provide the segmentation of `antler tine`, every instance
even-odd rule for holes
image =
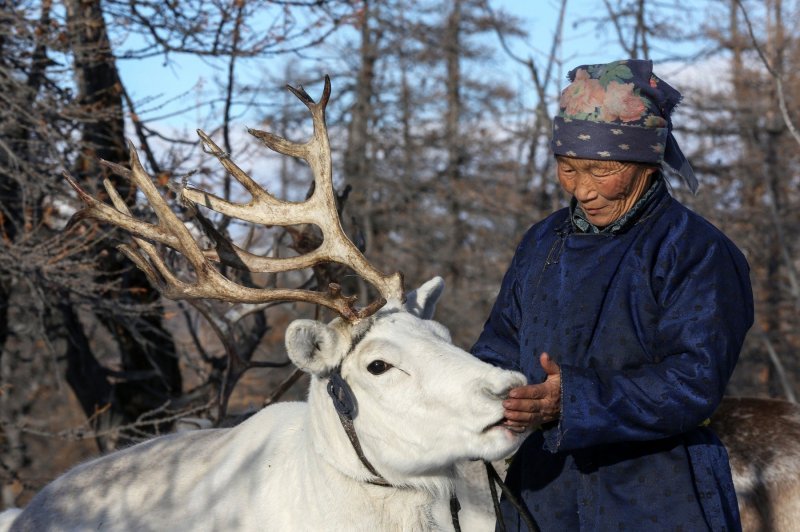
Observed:
[[[318,104],[308,95],[308,94],[301,85],[296,88],[287,84],[286,88],[291,92],[307,106],[313,112],[315,108],[320,108],[324,111],[328,103],[331,91],[331,84],[329,75],[325,75],[323,93]]]
[[[131,179],[131,170],[121,165],[101,158],[99,161],[100,164],[110,169],[114,173],[127,179]]]
[[[230,159],[229,154],[225,153],[203,130],[197,128],[196,132],[201,139],[204,145],[204,151],[212,155],[219,160],[223,167],[240,183],[241,183],[251,196],[261,201],[268,201],[272,196],[268,193],[244,171]]]
[[[252,197],[251,201],[244,203],[232,202],[211,193],[191,187],[186,187],[181,190],[183,198],[193,203],[204,206],[223,215],[261,225],[297,225],[307,223],[314,223],[315,219],[313,209],[297,208],[296,204],[281,200],[273,196],[230,160],[227,154],[202,131],[198,129],[198,134],[204,143],[205,151],[215,156],[223,166],[238,181],[242,184]],[[281,139],[287,146],[287,151],[280,152],[299,157],[303,157],[304,151],[294,154],[289,151],[294,143]]]
[[[77,182],[67,171],[62,174],[84,203],[84,208],[74,214],[67,225],[71,225],[86,218],[92,218],[115,225],[135,235],[162,243],[174,248],[178,245],[177,239],[171,234],[165,231],[159,226],[138,220],[109,206],[93,197],[81,188]]]
[[[308,152],[306,145],[295,143],[288,140],[278,135],[265,131],[247,128],[248,133],[257,138],[266,146],[276,152],[298,158],[305,158]]]
[[[130,157],[131,172],[130,177],[133,183],[143,192],[159,221],[159,226],[166,228],[178,241],[177,249],[183,254],[195,268],[199,268],[206,260],[200,248],[188,229],[178,218],[158,191],[142,165],[133,144],[128,142]]]
[[[329,101],[331,90],[330,77],[325,75],[323,93],[318,104],[311,98],[302,86],[296,87],[286,85],[287,89],[293,94],[311,111],[314,129],[314,137],[306,144],[295,143],[272,133],[248,128],[249,133],[259,139],[269,148],[276,152],[304,159],[310,164],[308,157],[313,154],[312,146],[322,142],[327,146],[327,129],[325,123],[325,110]],[[319,175],[315,172],[315,180]]]
[[[146,240],[135,236],[132,238],[139,248],[145,252],[146,256],[129,246],[124,244],[116,247],[144,272],[150,283],[166,296],[170,286],[181,287],[185,284],[171,272],[159,255],[155,246]],[[131,217],[130,210],[109,179],[104,179],[103,184],[115,208],[120,212]],[[125,168],[110,162],[108,166],[113,166],[120,170],[126,170]]]
[[[105,179],[103,183],[114,207],[113,208],[93,198],[84,191],[70,175],[64,174],[70,185],[74,188],[87,206],[79,213],[81,218],[90,217],[121,227],[132,234],[136,243],[146,253],[147,258],[129,246],[123,245],[117,247],[141,269],[156,288],[169,297],[170,292],[183,290],[186,286],[166,266],[153,245],[145,239],[153,240],[167,245],[181,252],[198,271],[205,262],[206,258],[189,231],[172,211],[153,183],[141,164],[133,144],[128,142],[131,170],[127,169],[115,163],[101,160],[102,164],[128,179],[142,191],[159,220],[159,224],[155,225],[140,221],[133,217],[128,207],[109,180]]]

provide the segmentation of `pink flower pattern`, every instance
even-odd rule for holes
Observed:
[[[560,102],[561,107],[565,108],[566,115],[587,114],[595,112],[596,108],[603,104],[604,95],[604,91],[598,80],[591,79],[587,71],[582,69],[578,69],[575,76],[575,81],[562,92]]]
[[[623,84],[612,80],[606,88],[604,101],[600,108],[599,120],[609,122],[619,119],[623,122],[631,122],[639,119],[646,109],[641,97],[637,96],[633,91],[634,87],[633,83],[627,83]]]
[[[633,83],[625,83],[615,80],[607,81],[605,88],[600,80],[592,78],[587,70],[580,68],[575,72],[574,81],[561,93],[560,106],[564,117],[574,117],[587,120],[609,122],[632,122],[641,120],[648,112],[647,100],[639,95],[639,91]],[[651,86],[655,81],[650,79]]]

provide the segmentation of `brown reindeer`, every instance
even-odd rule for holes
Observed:
[[[712,418],[711,427],[723,442],[728,450],[744,531],[749,532],[769,531],[784,532],[800,530],[800,405],[781,400],[743,397],[739,398],[730,397],[724,399]]]
[[[800,530],[800,405],[781,400],[746,397],[725,397],[711,420],[711,427],[723,442],[728,451],[744,532],[792,532]],[[495,519],[486,473],[482,464],[477,461],[460,464],[456,487],[462,507],[462,514],[469,517],[470,523],[478,523],[475,530],[493,531]],[[501,476],[505,476],[507,461],[502,460],[492,463]]]

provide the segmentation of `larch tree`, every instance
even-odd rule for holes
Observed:
[[[0,455],[0,475],[4,506],[22,501],[61,466],[94,451],[91,444],[75,449],[65,441],[86,441],[103,451],[166,429],[181,412],[220,412],[228,385],[234,384],[267,327],[257,316],[251,320],[253,334],[238,337],[243,364],[229,353],[187,361],[174,336],[177,326],[157,292],[136,267],[116,250],[121,234],[99,224],[64,225],[80,204],[61,174],[66,171],[86,190],[102,195],[102,179],[110,178],[135,215],[146,219],[152,214],[140,207],[136,190],[123,178],[97,163],[101,160],[127,165],[126,134],[132,134],[148,169],[162,186],[177,178],[189,160],[196,158],[197,142],[144,119],[120,74],[119,62],[159,56],[167,63],[177,54],[191,54],[222,66],[230,83],[220,83],[204,104],[210,111],[223,102],[223,111],[209,121],[220,131],[227,149],[234,150],[227,131],[234,114],[253,102],[235,99],[237,62],[297,52],[321,42],[350,21],[357,6],[345,1],[297,2],[288,7],[282,2],[137,2],[86,0],[9,0],[0,14],[0,235]],[[73,400],[83,412],[83,421],[69,410]],[[156,144],[167,139],[172,149],[158,151]],[[190,384],[184,381],[187,372],[194,373]],[[224,231],[225,220],[212,220]]]

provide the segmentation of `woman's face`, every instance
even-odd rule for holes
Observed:
[[[598,227],[606,227],[622,216],[630,209],[649,186],[651,174],[655,171],[655,167],[626,162],[570,158],[557,155],[557,170],[559,182],[565,191],[575,197],[590,223]]]

